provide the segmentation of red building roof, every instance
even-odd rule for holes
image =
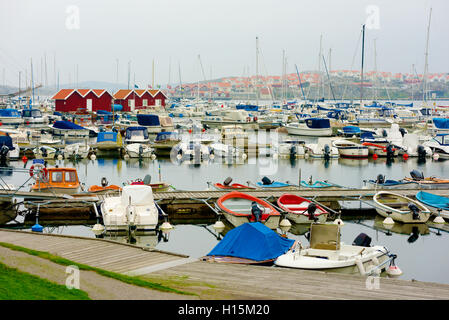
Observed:
[[[73,89],[62,89],[54,95],[51,99],[54,100],[64,100],[68,98],[75,90]]]

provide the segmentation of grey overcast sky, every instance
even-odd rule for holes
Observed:
[[[378,71],[411,72],[414,63],[419,74],[424,71],[426,32],[431,6],[432,10],[429,49],[429,72],[449,72],[449,0],[443,0],[255,0],[126,0],[0,0],[0,76],[5,68],[6,83],[17,87],[19,71],[30,71],[30,57],[34,63],[35,76],[38,81],[43,58],[46,54],[49,85],[54,83],[54,56],[61,83],[73,82],[76,65],[78,65],[78,81],[101,81],[116,82],[116,61],[119,60],[119,83],[127,83],[128,61],[131,61],[131,81],[143,87],[152,82],[152,61],[155,61],[155,83],[165,86],[170,78],[173,84],[179,83],[178,64],[181,70],[182,83],[203,80],[198,58],[199,54],[207,77],[242,76],[245,68],[255,75],[255,39],[258,35],[261,54],[259,74],[282,74],[282,50],[285,50],[288,63],[288,72],[294,72],[294,63],[302,70],[317,70],[320,38],[323,34],[323,53],[327,56],[332,48],[331,65],[333,70],[351,68],[354,53],[357,54],[353,69],[360,69],[360,46],[358,42],[363,24],[367,24],[365,46],[366,71],[374,69],[374,38],[377,44],[377,67]],[[171,60],[171,74],[168,68]]]

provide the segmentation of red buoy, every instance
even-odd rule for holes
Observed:
[[[0,126],[2,126],[2,122],[0,122]]]
[[[403,159],[406,160],[409,158],[409,155],[405,153],[403,155]]]
[[[373,159],[376,160],[377,160],[378,156],[377,154],[373,154]]]
[[[27,162],[28,158],[24,155],[22,158],[22,160],[24,163]]]

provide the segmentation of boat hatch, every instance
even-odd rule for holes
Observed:
[[[311,224],[310,237],[310,248],[313,249],[336,250],[340,250],[340,234],[339,225],[329,224]]]

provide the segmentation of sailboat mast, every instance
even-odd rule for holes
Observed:
[[[256,81],[255,85],[256,101],[256,105],[260,104],[259,103],[259,95],[257,86],[258,82],[258,57],[259,53],[258,42],[258,37],[256,37]]]
[[[428,63],[428,52],[429,40],[430,26],[431,20],[432,8],[430,8],[429,19],[427,31],[426,43],[425,62],[425,66],[423,80],[423,102],[425,102],[426,101],[428,97],[427,94],[427,83]]]
[[[362,47],[361,66],[361,87],[360,94],[361,94],[360,99],[360,103],[362,106],[363,96],[363,89],[364,83],[363,85],[364,79],[364,51],[365,33],[365,25],[363,25],[362,30],[363,30],[362,37]]]

